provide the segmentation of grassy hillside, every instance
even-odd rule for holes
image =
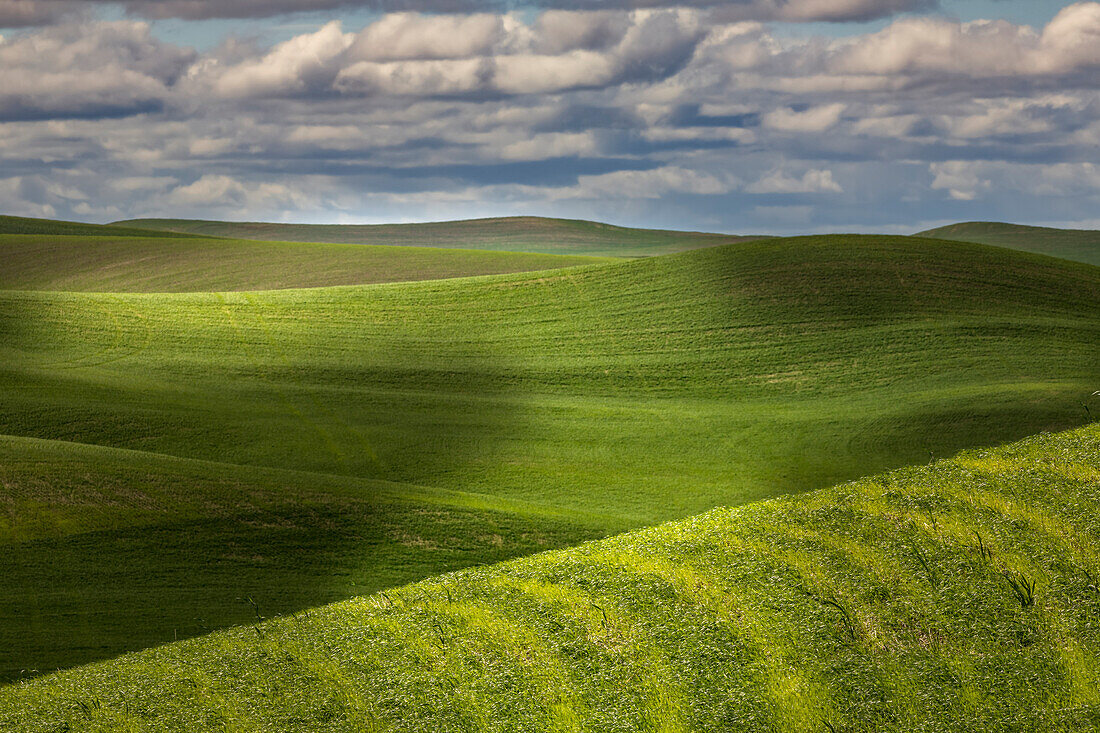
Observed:
[[[487,563],[601,536],[617,525],[609,518],[478,495],[346,477],[227,465],[96,446],[0,436],[0,579],[0,682],[19,678],[29,667],[46,671],[161,643],[167,638],[186,638],[213,628],[252,621],[257,613],[274,615],[407,583],[446,570]]]
[[[152,650],[0,689],[0,728],[25,731],[139,730],[422,731],[426,730],[681,731],[1082,731],[1100,727],[1100,428],[1095,425],[1072,433],[1042,436],[804,495],[730,509],[573,548],[451,574],[395,590]]]
[[[27,235],[84,236],[139,237],[148,238],[174,236],[171,232],[138,229],[130,227],[101,225],[33,218],[0,215],[0,235],[18,234]]]
[[[534,217],[506,217],[445,222],[373,225],[316,225],[164,219],[141,219],[117,222],[121,225],[185,233],[247,239],[441,247],[626,257],[652,256],[754,239],[729,235],[627,228],[595,222]]]
[[[1100,231],[1059,229],[992,222],[966,222],[921,232],[918,236],[950,240],[976,242],[1054,256],[1100,266]]]
[[[165,233],[151,236],[113,236],[0,235],[0,289],[117,292],[177,292],[259,290],[406,281],[540,270],[609,261],[593,257],[428,248],[261,242],[192,237],[175,239]],[[111,232],[111,227],[101,227],[96,233]]]
[[[297,498],[280,481],[248,474],[258,466],[475,494],[491,508],[503,500],[540,508],[525,515],[518,553],[545,536],[550,544],[808,489],[970,447],[1081,423],[1081,400],[1100,380],[1100,268],[993,248],[899,237],[812,237],[747,243],[665,257],[544,272],[403,284],[251,293],[162,295],[0,292],[0,434],[88,444],[236,465],[243,483]],[[131,603],[148,576],[193,591],[207,574],[204,553],[186,550],[192,516],[156,515],[156,548],[94,512],[83,510],[67,554],[83,563],[29,603],[15,607],[28,582],[12,584],[10,638],[68,625],[73,634],[56,636],[55,646],[9,660],[8,668],[39,668],[122,650],[94,646],[101,638],[136,645],[238,620],[243,601],[230,608],[196,593],[172,615]],[[331,566],[276,536],[256,551],[234,550],[236,573],[259,608],[289,610],[356,593]],[[476,561],[497,551],[483,544],[460,559],[420,551],[448,544],[422,534],[423,514],[398,514],[391,532],[410,546],[410,575]],[[304,512],[290,523],[328,554],[360,552],[325,546],[330,529],[333,545],[361,535],[355,510]],[[6,577],[29,577],[62,550],[27,546],[57,535],[16,536]],[[253,527],[276,531],[286,523],[235,516],[211,527],[203,542],[237,548]],[[25,475],[36,487],[69,486],[75,470],[42,460]],[[35,501],[9,511],[16,526],[51,525],[57,502]],[[357,583],[388,582],[400,557],[362,558]],[[141,578],[110,574],[122,545],[148,554]],[[263,581],[266,565],[290,576],[315,578],[294,596]],[[96,498],[102,470],[92,465],[77,505],[121,502]],[[178,618],[198,619],[181,632]]]

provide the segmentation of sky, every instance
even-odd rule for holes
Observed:
[[[167,0],[0,0],[0,213],[101,222],[144,216],[337,223],[424,221],[514,215],[563,216],[638,226],[745,233],[788,234],[833,231],[908,233],[956,221],[991,220],[1100,229],[1100,3],[1023,0],[687,0],[675,6],[658,0]]]

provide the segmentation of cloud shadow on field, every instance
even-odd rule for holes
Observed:
[[[166,298],[76,296],[30,295],[7,300],[0,317],[16,367],[0,375],[0,434],[149,451],[71,464],[48,460],[33,464],[21,483],[5,481],[11,521],[32,527],[21,540],[5,543],[0,560],[0,681],[100,659],[268,616],[293,612],[463,567],[570,544],[607,534],[606,527],[454,497],[431,498],[438,481],[461,490],[463,475],[498,461],[497,444],[516,432],[521,401],[493,355],[472,335],[446,335],[460,324],[445,322],[432,334],[399,323],[424,304],[398,302],[393,309],[371,305],[368,294],[320,315],[311,300],[247,294]],[[209,478],[171,479],[164,506],[151,522],[142,514],[159,479],[143,462],[166,460],[152,454],[223,462],[227,484],[204,488]],[[317,472],[322,482],[344,482],[338,497],[318,498],[314,480],[299,477],[289,486],[267,476],[263,467]],[[390,486],[381,498],[379,485],[363,478],[419,482],[428,488],[426,501],[419,488]],[[70,520],[64,513],[71,502],[88,504],[89,513]],[[30,486],[31,501],[19,504],[19,486]]]
[[[4,546],[0,561],[4,592],[0,596],[0,684],[206,633],[225,626],[245,624],[373,592],[475,564],[489,563],[601,536],[603,532],[558,521],[533,521],[509,514],[399,503],[335,502],[331,504],[292,506],[229,516],[89,533]]]

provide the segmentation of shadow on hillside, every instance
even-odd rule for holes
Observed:
[[[188,329],[201,330],[198,324],[175,321],[172,310],[141,310],[142,299],[129,299],[116,314],[69,310],[50,295],[43,303],[12,301],[0,306],[0,325],[20,355],[20,368],[0,375],[0,433],[141,450],[182,457],[464,488],[462,476],[476,474],[500,460],[497,449],[521,420],[514,387],[496,366],[498,360],[476,341],[435,345],[414,333],[363,337],[348,315],[348,338],[317,341],[310,330],[281,329],[263,308],[252,303],[212,311],[201,333],[211,341],[190,343]],[[270,616],[284,614],[410,582],[447,571],[584,541],[604,532],[560,521],[424,503],[380,501],[365,482],[362,496],[344,493],[323,507],[299,503],[292,488],[263,484],[254,490],[284,495],[281,509],[242,513],[114,531],[87,531],[67,538],[32,541],[0,548],[0,681],[72,666]],[[142,475],[133,481],[133,500],[141,502]],[[46,463],[38,479],[50,480]]]
[[[435,574],[602,537],[601,531],[557,521],[529,521],[512,515],[419,505],[356,502],[339,505],[304,505],[221,518],[86,534],[6,546],[0,556],[0,684],[206,633],[225,626],[246,624],[411,582]]]

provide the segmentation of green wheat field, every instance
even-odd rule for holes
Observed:
[[[654,231],[531,217],[368,228],[144,219],[102,226],[0,216],[0,731],[1079,731],[1100,728],[1100,415],[1100,233],[986,223],[959,224],[910,236],[834,235],[776,238]]]

